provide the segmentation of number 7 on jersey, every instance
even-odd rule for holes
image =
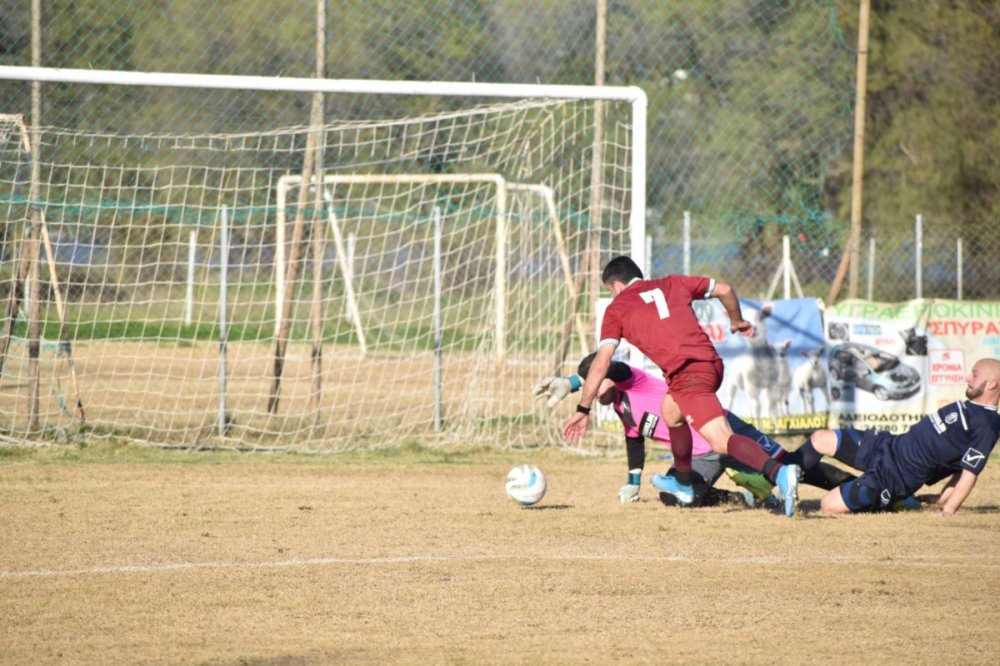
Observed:
[[[669,317],[670,315],[668,306],[664,294],[660,288],[656,288],[651,290],[640,292],[640,296],[645,303],[654,303],[657,309],[657,314],[661,320]]]

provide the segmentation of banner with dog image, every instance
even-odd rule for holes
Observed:
[[[965,397],[966,377],[974,361],[986,357],[1000,357],[1000,302],[965,302],[952,300],[922,299],[899,303],[880,303],[857,300],[846,301],[826,309],[825,322],[832,407],[830,427],[876,428],[896,433],[905,431],[924,416],[943,405]]]

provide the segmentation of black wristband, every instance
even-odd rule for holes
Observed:
[[[576,407],[576,411],[583,414],[588,415],[589,415],[591,411],[591,407],[586,407],[580,404],[579,403]]]

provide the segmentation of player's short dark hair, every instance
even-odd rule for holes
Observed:
[[[643,279],[643,275],[641,270],[635,262],[628,256],[617,256],[608,262],[603,271],[602,276],[602,283],[607,284],[613,281],[621,282],[627,284],[632,280],[636,278]]]
[[[577,374],[582,378],[586,379],[593,361],[596,357],[596,352],[592,352],[582,359],[578,365]]]
[[[626,363],[618,361],[612,361],[606,376],[616,382],[625,381],[629,379],[632,375],[631,371]],[[585,380],[589,373],[592,364],[597,355],[596,352],[592,352],[582,359],[578,365],[577,374]]]

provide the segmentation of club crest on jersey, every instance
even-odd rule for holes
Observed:
[[[985,461],[985,455],[977,450],[969,447],[962,459],[963,464],[970,466],[968,467],[976,468],[980,467]]]
[[[949,425],[953,424],[958,420],[958,416],[957,412],[953,412],[948,414],[945,418],[945,423]]]

